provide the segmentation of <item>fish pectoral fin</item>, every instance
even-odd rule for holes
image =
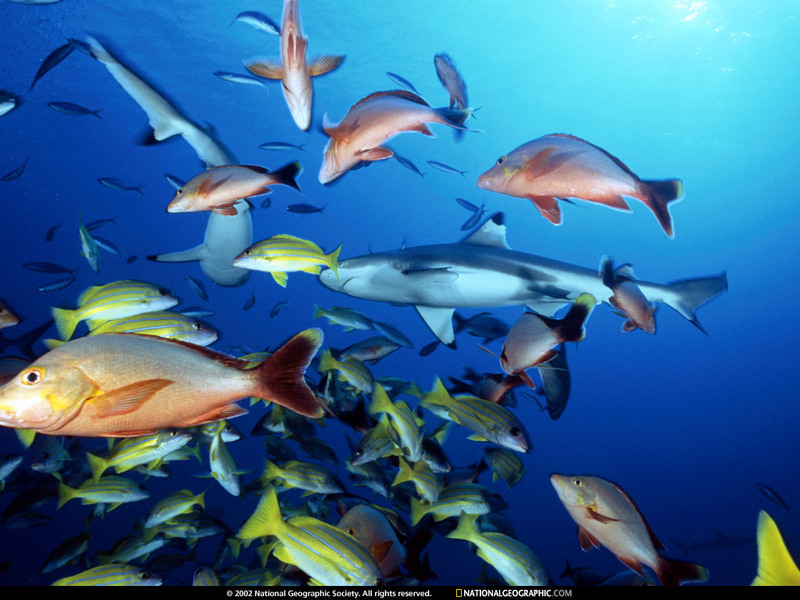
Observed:
[[[578,533],[579,543],[583,551],[587,551],[593,548],[600,548],[601,545],[597,538],[583,528],[583,527],[578,526]]]
[[[373,161],[384,160],[390,158],[394,155],[393,151],[387,148],[381,147],[377,147],[375,148],[371,148],[359,151],[356,155],[360,160],[372,162]]]
[[[210,210],[224,216],[234,216],[238,214],[237,208],[232,204],[225,205],[219,205],[215,206]]]
[[[524,167],[526,178],[530,180],[547,175],[551,173],[581,153],[581,151],[560,151],[555,147],[548,147],[530,158]]]
[[[253,61],[244,63],[246,68],[253,74],[263,78],[270,79],[279,80],[283,78],[284,73],[282,65],[279,59],[264,58],[260,58]]]
[[[200,197],[208,196],[216,190],[223,186],[233,177],[229,175],[229,176],[218,178],[213,177],[213,176],[205,178],[198,188],[197,195]]]
[[[105,393],[87,400],[87,404],[93,407],[97,417],[102,418],[116,416],[132,412],[162,389],[174,382],[172,380],[162,379],[152,379],[137,382]]]
[[[234,403],[215,407],[203,414],[193,418],[192,420],[181,424],[180,427],[190,427],[237,417],[248,413],[248,411],[240,406]]]
[[[309,75],[313,77],[323,75],[337,68],[346,57],[343,55],[321,55],[314,58],[308,66]]]
[[[587,517],[591,520],[597,521],[604,524],[615,522],[617,522],[620,520],[610,517],[606,516],[598,512],[594,509],[590,507],[587,507],[586,512]]]
[[[417,305],[415,308],[426,324],[441,342],[452,347],[455,341],[452,323],[452,316],[455,310],[454,308],[446,308],[423,306]]]
[[[287,283],[288,279],[287,273],[283,272],[270,272],[273,278],[280,286],[285,287]]]
[[[556,225],[560,225],[562,222],[562,215],[556,198],[552,196],[545,196],[529,195],[528,197],[534,204],[539,211],[547,220]]]

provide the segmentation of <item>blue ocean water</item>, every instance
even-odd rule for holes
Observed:
[[[796,342],[796,230],[800,220],[795,190],[800,132],[795,115],[800,97],[796,0],[770,3],[608,0],[603,2],[300,0],[310,54],[345,54],[341,67],[314,80],[313,126],[307,133],[296,128],[275,81],[262,86],[229,83],[214,76],[215,71],[245,72],[242,60],[279,54],[279,39],[233,19],[243,11],[258,10],[280,23],[281,2],[63,0],[48,6],[0,3],[0,87],[22,101],[0,119],[0,170],[4,175],[25,162],[23,175],[0,183],[3,211],[0,298],[23,321],[2,334],[11,339],[46,322],[53,306],[73,307],[84,288],[122,279],[140,279],[174,290],[182,308],[200,305],[214,313],[205,320],[221,334],[213,349],[234,354],[272,348],[309,326],[323,328],[326,348],[342,348],[369,335],[313,318],[314,307],[348,306],[400,329],[413,342],[370,368],[375,377],[398,377],[430,390],[435,378],[461,377],[466,368],[499,374],[499,360],[479,347],[481,339],[459,332],[455,351],[442,346],[426,357],[418,352],[435,338],[412,307],[355,299],[327,289],[311,274],[291,272],[286,289],[257,271],[241,287],[221,287],[204,277],[197,263],[159,264],[144,257],[193,247],[202,241],[208,215],[165,213],[174,191],[164,173],[186,180],[203,170],[193,149],[181,139],[152,146],[136,144],[148,132],[146,115],[100,64],[77,49],[29,89],[43,58],[70,38],[99,37],[129,67],[166,94],[192,120],[210,128],[241,162],[274,169],[300,159],[302,193],[276,186],[268,209],[253,201],[254,242],[282,232],[312,240],[329,252],[342,244],[342,259],[409,246],[457,242],[468,216],[456,197],[504,214],[511,248],[594,269],[603,255],[634,266],[637,277],[656,283],[726,273],[730,289],[697,310],[706,335],[667,306],[657,309],[657,334],[619,331],[622,321],[606,304],[596,307],[587,324],[586,340],[567,348],[572,388],[566,412],[555,421],[520,393],[513,409],[525,424],[534,448],[521,457],[528,472],[511,490],[484,471],[478,481],[501,495],[517,537],[540,558],[556,585],[573,584],[561,575],[568,563],[611,575],[626,568],[606,549],[581,552],[574,524],[548,482],[550,473],[591,474],[616,482],[631,496],[672,557],[698,562],[710,570],[709,585],[747,585],[756,573],[756,514],[764,508],[774,517],[790,547],[800,548],[800,527],[790,511],[767,498],[755,484],[766,483],[792,506],[800,505],[797,477]],[[631,200],[631,214],[584,202],[561,203],[565,223],[557,227],[545,221],[529,201],[477,189],[477,177],[513,148],[548,133],[569,133],[590,141],[618,157],[643,179],[681,178],[686,196],[671,207],[676,237],[669,239],[645,205]],[[322,114],[337,122],[361,97],[398,87],[385,73],[406,77],[432,106],[447,106],[448,96],[436,76],[432,58],[443,51],[454,59],[468,87],[470,106],[479,107],[459,141],[446,126],[433,125],[434,138],[406,132],[388,145],[426,173],[421,177],[392,159],[347,173],[331,185],[316,181],[327,136],[321,131]],[[214,481],[196,478],[208,462],[171,463],[169,479],[141,479],[152,497],[91,520],[87,565],[136,527],[157,500],[182,487],[207,492],[206,508],[235,532],[257,506],[254,493],[235,500]],[[50,518],[37,526],[3,527],[0,544],[1,584],[45,585],[83,569],[75,564],[41,576],[41,564],[57,543],[86,529],[91,508],[72,501],[56,511],[55,501],[36,509]],[[436,534],[425,550],[438,585],[475,583],[484,563],[464,543]],[[254,405],[251,414],[232,421],[245,437],[228,446],[247,483],[259,478],[265,463],[264,439],[249,434],[264,409]],[[97,274],[80,254],[78,220],[116,219],[97,232],[122,250],[122,257],[105,252]],[[200,540],[185,564],[161,573],[167,585],[187,584],[197,565],[212,564],[225,535]],[[462,467],[479,462],[484,444],[466,439],[469,431],[456,427],[444,447],[453,464]],[[0,494],[1,511],[20,493],[13,480],[29,469],[30,458],[11,429],[0,431],[0,454],[22,454],[25,460]],[[50,261],[74,270],[75,282],[55,292],[37,290],[56,277],[22,268],[31,261]],[[335,445],[339,462],[348,457],[348,427],[329,418],[317,435]],[[100,111],[97,116],[64,115],[47,106],[52,102],[69,102]],[[702,548],[717,532],[754,542],[731,548]],[[141,187],[142,194],[109,189],[96,181],[107,176]],[[305,146],[303,150],[276,152],[257,147],[273,139]],[[319,214],[297,214],[284,208],[300,201],[325,207]],[[522,314],[523,306],[490,309],[510,325]],[[386,503],[355,488],[341,464],[332,467],[353,493]],[[210,300],[200,300],[185,277],[203,281]],[[439,161],[465,172],[461,175],[432,169],[426,161]],[[252,549],[225,565],[258,563]],[[104,440],[82,440],[83,449],[103,451]],[[269,309],[285,300],[287,306],[273,319]],[[487,344],[499,354],[502,339]]]

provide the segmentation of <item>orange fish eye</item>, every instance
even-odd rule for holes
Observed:
[[[35,385],[39,383],[44,379],[45,373],[45,369],[38,367],[33,367],[22,372],[20,376],[20,380],[22,384],[27,386],[31,386]]]

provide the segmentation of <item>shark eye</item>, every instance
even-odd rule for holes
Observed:
[[[39,383],[44,379],[45,371],[43,368],[35,367],[25,371],[21,374],[20,379],[23,384],[27,386],[31,386],[35,385]]]
[[[503,164],[506,159],[506,156],[501,156],[497,161],[497,163],[495,164],[499,165]]]
[[[583,486],[583,482],[581,479],[577,478],[575,478],[572,483],[577,487],[581,487]]]

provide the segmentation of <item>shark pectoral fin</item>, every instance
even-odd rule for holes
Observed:
[[[97,417],[102,418],[120,415],[132,412],[163,388],[173,383],[173,380],[161,379],[152,379],[137,382],[105,393],[90,399],[86,402],[93,407]]]
[[[282,79],[284,73],[283,68],[279,59],[261,58],[253,61],[244,63],[246,68],[253,74],[263,78],[278,80]]]
[[[525,306],[534,312],[542,316],[550,317],[552,318],[557,310],[559,308],[564,304],[550,301],[539,301],[533,300],[525,303]]]
[[[360,160],[372,162],[373,161],[384,160],[392,157],[394,153],[390,149],[382,147],[377,147],[364,150],[357,153],[357,156]]]
[[[157,262],[182,262],[201,261],[205,259],[209,256],[209,250],[205,244],[201,244],[188,250],[156,255],[152,255],[147,257],[149,260]]]
[[[313,77],[323,75],[333,70],[339,66],[344,59],[344,55],[322,55],[314,58],[308,66],[309,75]]]
[[[448,345],[452,345],[455,341],[452,323],[452,318],[455,308],[443,308],[417,305],[415,308],[426,324],[441,342]]]
[[[547,220],[556,225],[560,225],[562,222],[562,215],[556,198],[551,196],[543,196],[529,195],[528,197],[534,204],[539,211]]]

